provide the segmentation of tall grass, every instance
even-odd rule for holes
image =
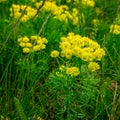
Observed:
[[[87,7],[83,6],[80,0],[78,4],[67,3],[65,0],[57,0],[57,5],[68,5],[70,10],[75,6],[79,11],[79,21],[77,25],[73,25],[71,19],[66,23],[57,19],[54,19],[52,13],[40,10],[35,19],[31,19],[25,22],[26,23],[21,23],[19,17],[17,20],[10,16],[10,12],[9,10],[12,4],[26,4],[35,7],[31,2],[26,1],[22,0],[18,1],[12,0],[1,2],[0,0],[0,119],[17,120],[21,119],[22,120],[30,119],[31,120],[37,120],[41,119],[46,120],[119,120],[120,118],[120,46],[120,34],[117,35],[110,33],[110,28],[111,24],[120,24],[116,19],[116,16],[119,21],[119,1],[115,0],[114,1],[104,0],[95,0],[95,7]],[[73,32],[82,36],[86,36],[99,43],[102,48],[104,48],[106,54],[99,63],[102,69],[94,73],[90,73],[85,62],[75,57],[72,59],[65,59],[60,56],[57,58],[52,58],[50,55],[51,51],[55,49],[60,51],[59,45],[61,37],[66,36],[69,32]],[[43,37],[47,38],[48,42],[45,49],[41,51],[37,52],[33,52],[28,54],[24,54],[16,39],[22,36],[26,36],[30,37],[32,35],[39,35]],[[72,77],[66,74],[65,69],[61,72],[59,68],[62,64],[66,67],[71,66],[75,66],[79,67],[80,71],[80,75],[76,77]],[[92,23],[95,18],[99,22],[94,24]],[[85,16],[83,18],[82,12]],[[95,12],[99,9],[98,13]]]

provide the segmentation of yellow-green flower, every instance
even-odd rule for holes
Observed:
[[[50,55],[50,56],[54,58],[59,56],[59,52],[57,50],[53,50]]]
[[[114,25],[111,25],[110,28],[110,33],[116,34],[120,34],[120,25],[116,25],[118,24]]]
[[[66,74],[73,76],[78,76],[80,73],[79,69],[76,67],[70,67],[66,69]]]

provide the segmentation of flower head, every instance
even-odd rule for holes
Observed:
[[[59,52],[56,50],[54,50],[52,51],[50,56],[54,58],[59,56]]]
[[[90,62],[88,66],[89,71],[94,72],[97,70],[101,69],[100,68],[99,64],[95,62]]]

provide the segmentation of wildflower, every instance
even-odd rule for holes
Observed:
[[[32,44],[28,42],[24,45],[29,48],[32,47]]]
[[[33,40],[41,39],[41,37],[39,36],[31,36],[30,39]]]
[[[35,35],[37,36],[30,36],[30,38],[29,38],[26,36],[18,38],[19,45],[22,47],[23,47],[23,53],[27,53],[35,51],[39,51],[40,50],[45,49],[46,45],[44,45],[48,42],[46,38],[40,38],[42,37]]]
[[[97,70],[101,69],[100,68],[99,64],[95,62],[90,62],[88,66],[89,71],[94,72]]]
[[[54,58],[59,56],[59,52],[56,50],[54,50],[52,51],[50,56]]]
[[[57,19],[61,21],[65,21],[67,24],[69,19],[70,20],[71,20],[73,24],[73,25],[77,25],[79,21],[78,18],[78,13],[79,13],[78,9],[74,8],[73,9],[72,13],[69,12],[69,7],[66,5],[62,5],[60,6],[56,5],[55,1],[46,1],[42,9],[42,10],[51,12],[53,16],[53,18]],[[41,3],[42,5],[42,2],[37,2],[36,5],[37,9]],[[70,2],[71,2],[71,0],[67,1]]]
[[[40,50],[40,45],[37,45],[33,46],[33,51],[37,51]]]
[[[94,53],[93,53],[95,60],[96,60],[100,61],[103,55],[104,56],[105,55],[105,51],[101,48],[100,49],[96,49]]]
[[[63,57],[67,57],[65,58],[70,59],[72,56],[72,50],[70,49],[63,49],[61,53],[62,58]]]
[[[18,38],[18,42],[22,42],[22,38]]]
[[[29,42],[29,38],[26,36],[24,37],[23,37],[22,41],[25,42]]]
[[[28,48],[23,48],[23,53],[29,53],[30,51],[30,49]]]
[[[114,25],[111,25],[110,28],[110,33],[116,34],[120,34],[120,25],[116,25],[118,24]]]
[[[25,47],[27,45],[23,42],[19,42],[21,43],[19,44],[21,47]]]
[[[93,60],[93,56],[92,53],[88,52],[82,52],[81,57],[81,59],[88,62],[88,61],[92,61]]]
[[[76,67],[70,67],[66,69],[66,74],[73,76],[78,76],[80,73],[79,69]]]
[[[71,48],[71,44],[68,42],[61,42],[60,44],[60,48],[63,49],[70,49]]]
[[[94,7],[95,3],[94,0],[82,0],[82,4],[86,6]]]
[[[36,13],[38,11],[33,8],[29,6],[23,5],[18,5],[12,4],[11,8],[10,9],[10,16],[15,18],[16,19],[17,19],[21,16],[23,11],[25,11],[21,19],[20,20],[21,22],[25,22],[29,19],[32,18]],[[26,9],[25,10],[25,8],[26,8]]]

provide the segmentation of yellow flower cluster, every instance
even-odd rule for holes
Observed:
[[[26,36],[18,38],[19,45],[23,48],[23,53],[28,53],[36,51],[41,51],[39,50],[45,49],[46,46],[44,45],[48,42],[46,38],[40,38],[42,37],[35,35],[37,36],[32,36],[29,38]]]
[[[69,9],[70,8],[66,5],[60,5],[62,6],[55,5],[57,4],[53,1],[54,2],[46,1],[42,9],[46,11],[48,11],[52,13],[55,19],[59,19],[61,21],[69,22],[67,21],[70,20],[73,22],[73,25],[77,25],[79,20],[78,16],[79,12],[77,8],[73,8],[72,12],[70,14]],[[36,5],[37,9],[40,5],[41,3],[42,5],[42,2],[37,2]]]
[[[59,56],[59,51],[55,50],[52,51],[50,56],[54,58]]]
[[[79,69],[76,67],[70,67],[66,69],[66,74],[73,76],[78,76],[80,73]]]
[[[61,37],[61,41],[59,46],[61,49],[61,56],[66,58],[69,59],[73,57],[71,56],[75,56],[81,59],[82,60],[87,62],[100,61],[105,54],[105,52],[101,47],[100,49],[100,45],[98,43],[87,37],[81,37],[81,36],[77,34],[78,35],[74,35],[74,33],[69,33],[67,37]]]
[[[62,51],[61,50],[61,55],[62,57],[71,58],[73,55],[77,57],[82,59],[83,60],[88,62],[90,61],[97,60],[95,61],[100,61],[102,57],[103,56],[105,55],[105,51],[101,48],[100,49],[100,45],[98,43],[87,37],[82,37],[79,35],[74,35],[74,33],[69,33],[67,37],[61,37],[60,47]]]
[[[111,25],[110,28],[110,33],[116,34],[120,34],[120,25],[114,24],[116,25]]]
[[[25,22],[31,18],[36,14],[37,10],[35,10],[34,8],[31,8],[30,6],[26,6],[26,5],[15,5],[15,4],[12,4],[11,8],[10,8],[10,16],[15,18],[15,19],[18,19],[21,16],[22,12],[24,11],[24,14],[20,20],[21,22]],[[26,7],[27,7],[27,8]],[[26,8],[26,9],[25,9]],[[25,11],[24,10],[25,10]]]
[[[82,0],[82,4],[86,6],[94,7],[95,5],[95,4],[94,0]]]

